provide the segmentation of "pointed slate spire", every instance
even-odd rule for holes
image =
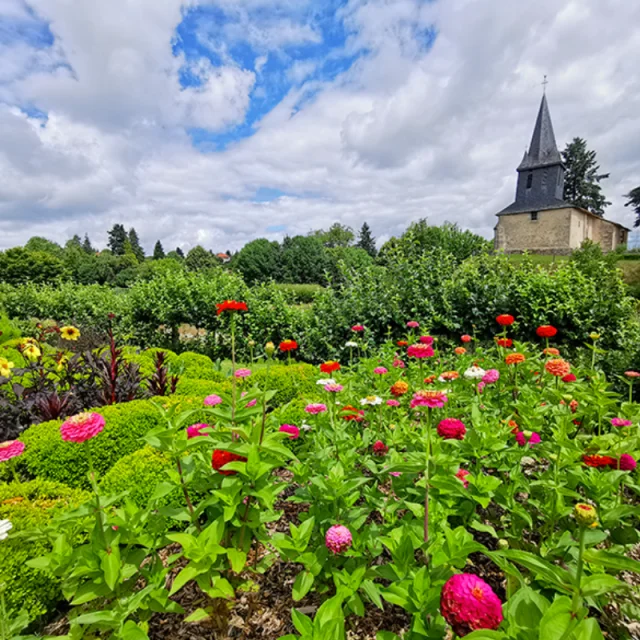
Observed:
[[[517,170],[529,170],[538,167],[561,163],[562,161],[556,142],[546,97],[546,95],[543,95],[534,130],[529,149]]]

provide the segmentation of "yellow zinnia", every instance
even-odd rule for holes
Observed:
[[[39,347],[34,344],[28,344],[22,348],[22,353],[27,359],[32,360],[36,360],[41,354]]]
[[[0,377],[10,378],[11,373],[11,369],[15,367],[14,363],[3,357],[0,357]]]
[[[72,326],[65,326],[60,329],[60,335],[63,339],[71,341],[77,341],[80,336],[80,331],[76,327]]]

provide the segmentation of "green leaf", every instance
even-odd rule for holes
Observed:
[[[310,618],[299,611],[293,607],[292,612],[292,621],[295,627],[298,632],[304,635],[311,635],[313,632],[313,624]]]
[[[380,592],[377,585],[371,580],[365,580],[361,583],[361,587],[370,599],[379,609],[383,610],[383,605],[381,597]]]
[[[202,573],[202,570],[193,564],[188,564],[176,577],[169,593],[170,596],[176,593],[190,581]]]
[[[507,602],[505,610],[505,614],[508,619],[514,621],[521,628],[526,629],[537,630],[544,614],[550,605],[549,601],[536,591],[528,587],[524,587],[516,592]]]
[[[397,635],[391,632],[385,631],[380,631],[376,633],[376,640],[401,640],[400,636]]]
[[[177,487],[172,483],[166,482],[162,482],[157,484],[153,493],[149,501],[155,501],[160,499],[164,497],[173,491]]]
[[[72,621],[76,624],[106,624],[111,625],[117,621],[117,613],[113,611],[98,611],[80,615]]]
[[[504,633],[492,630],[477,630],[465,636],[466,639],[471,640],[498,640],[506,638]]]
[[[613,591],[619,590],[627,586],[614,577],[607,574],[599,574],[590,576],[582,581],[581,588],[582,594],[585,596],[596,596]]]
[[[110,553],[106,552],[101,561],[101,568],[104,574],[106,583],[110,590],[114,590],[117,583],[120,571],[120,564],[121,566],[119,546],[115,545],[110,549]]]
[[[227,555],[231,564],[232,570],[236,573],[240,573],[244,568],[246,563],[247,555],[246,553],[237,549],[233,548],[229,548],[227,551]]]
[[[584,551],[584,560],[590,563],[596,564],[608,568],[622,571],[623,570],[640,573],[640,562],[622,555],[600,550],[589,549]]]
[[[197,622],[208,619],[210,618],[210,614],[205,609],[199,608],[194,611],[186,618],[185,618],[184,622],[189,623]]]
[[[570,640],[605,640],[597,621],[591,617],[582,621],[570,637]]]
[[[148,640],[148,634],[134,622],[130,620],[125,623],[119,637],[123,640]]]
[[[558,589],[568,593],[572,592],[572,577],[568,572],[545,561],[534,554],[518,550],[506,550],[501,552],[503,556],[531,570],[536,578],[542,578],[555,585]]]
[[[565,635],[570,628],[576,624],[572,613],[571,600],[568,596],[563,596],[556,599],[546,612],[541,621],[539,633],[539,640],[560,640],[566,637]]]
[[[314,577],[309,571],[303,570],[297,576],[292,589],[293,601],[300,601],[309,591],[313,585]]]

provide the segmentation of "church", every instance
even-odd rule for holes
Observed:
[[[515,201],[497,214],[498,221],[494,229],[495,235],[494,241],[495,249],[510,253],[568,254],[579,247],[586,238],[600,244],[605,253],[614,250],[619,246],[627,243],[629,229],[615,222],[607,220],[587,210],[573,205],[563,200],[564,176],[565,169],[557,147],[546,96],[543,95],[530,146],[517,170],[518,176]]]

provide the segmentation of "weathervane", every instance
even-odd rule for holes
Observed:
[[[547,78],[547,75],[544,75],[544,79],[542,84],[543,88],[543,94],[547,95],[546,94],[546,85],[550,83],[548,82]]]

